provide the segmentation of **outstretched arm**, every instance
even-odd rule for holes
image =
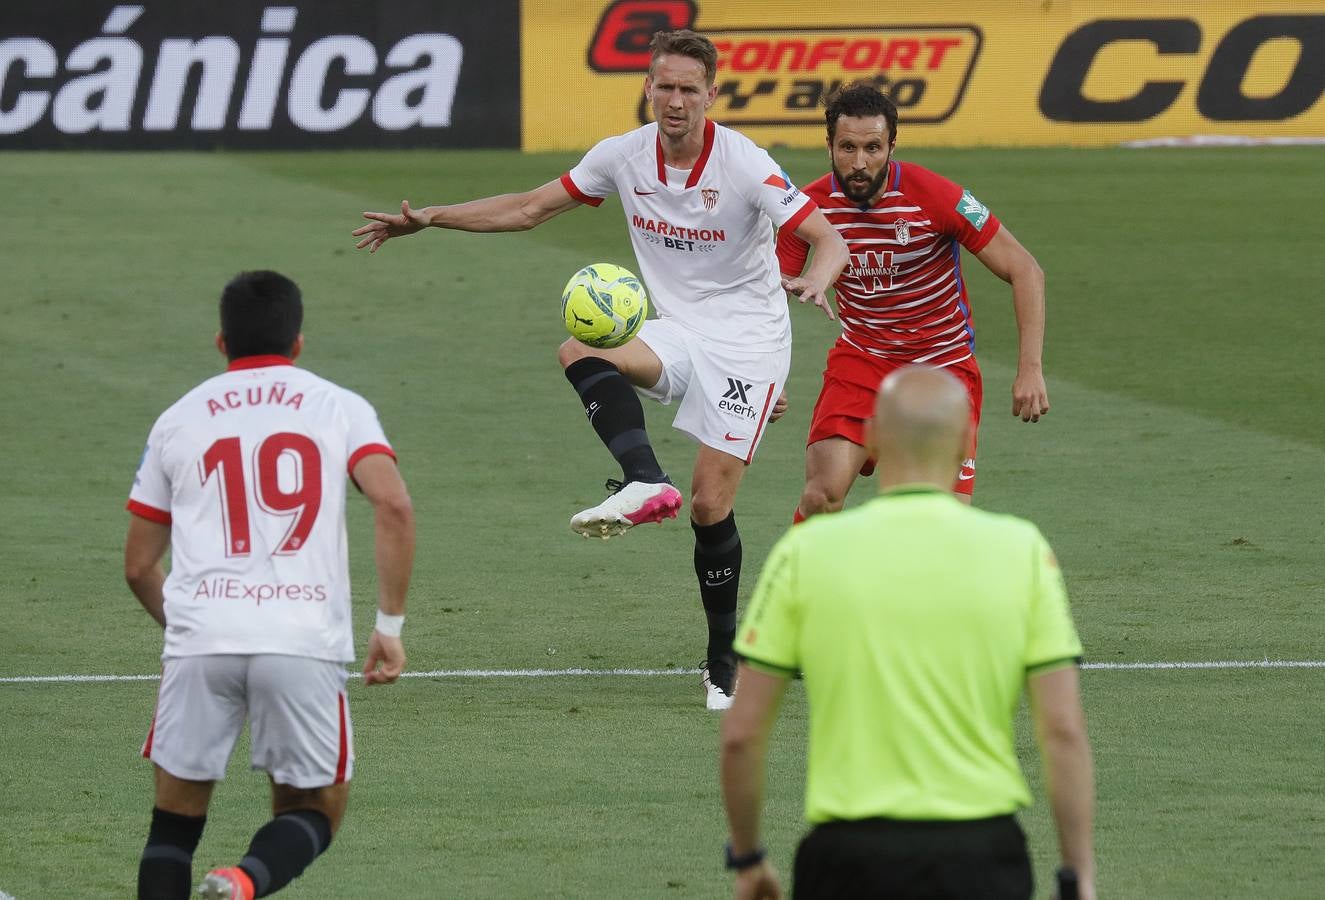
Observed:
[[[848,249],[845,242],[820,210],[816,209],[795,228],[795,234],[813,248],[813,256],[808,270],[798,277],[783,276],[782,285],[785,290],[799,297],[802,303],[809,302],[822,309],[831,321],[836,317],[826,293],[848,262]]]
[[[415,233],[427,227],[435,227],[474,232],[504,232],[528,230],[580,204],[567,191],[560,180],[554,180],[538,188],[521,193],[500,195],[448,206],[435,206],[413,209],[407,201],[402,201],[400,213],[363,212],[363,217],[370,221],[351,233],[360,239],[355,248],[375,252],[388,239]]]
[[[1058,834],[1061,858],[1064,866],[1075,870],[1079,880],[1079,897],[1083,900],[1095,900],[1093,838],[1094,791],[1093,768],[1084,715],[1080,700],[1078,671],[1073,665],[1029,677],[1028,684],[1031,713],[1042,758],[1050,805]]]
[[[1030,252],[1003,225],[985,248],[975,255],[993,273],[1012,286],[1013,302],[1019,335],[1018,371],[1013,385],[1013,415],[1021,417],[1024,422],[1035,422],[1050,409],[1042,368],[1042,355],[1045,324],[1045,300],[1044,273]]]

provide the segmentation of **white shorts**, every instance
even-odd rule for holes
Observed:
[[[348,675],[343,664],[303,657],[276,655],[207,655],[165,658],[155,715],[141,754],[172,775],[185,780],[220,781],[246,718],[250,721],[252,768],[266,770],[276,783],[299,788],[318,788],[351,780],[354,756],[348,699],[344,689]]]
[[[785,385],[790,366],[791,349],[744,352],[707,341],[686,328],[668,319],[652,319],[645,322],[638,337],[661,359],[664,374],[652,388],[636,388],[640,394],[667,404],[681,397],[672,426],[705,445],[750,462],[767,427],[773,405]]]

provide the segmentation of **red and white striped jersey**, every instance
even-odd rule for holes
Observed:
[[[277,356],[250,356],[233,361],[226,372],[201,383],[164,412],[153,426],[126,507],[137,516],[171,526],[171,568],[164,586],[166,622],[164,657],[216,654],[286,654],[346,663],[354,658],[345,516],[347,475],[366,454],[393,454],[373,408],[365,399]]]
[[[814,201],[849,245],[850,261],[835,284],[842,329],[840,341],[869,354],[893,361],[947,366],[972,357],[975,343],[973,323],[961,270],[960,247],[979,253],[997,233],[1001,223],[967,190],[919,165],[890,161],[884,191],[875,205],[859,206],[845,197],[831,172],[805,188],[804,193]],[[778,236],[779,263],[784,276],[801,275],[809,246],[792,232],[784,229]]]

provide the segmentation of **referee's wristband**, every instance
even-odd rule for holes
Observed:
[[[738,856],[734,855],[730,843],[725,846],[725,866],[727,870],[741,871],[751,868],[763,862],[766,857],[766,850],[762,845],[751,852]]]
[[[398,615],[388,615],[378,608],[376,616],[375,630],[384,636],[399,638],[401,635],[405,618],[404,614]]]

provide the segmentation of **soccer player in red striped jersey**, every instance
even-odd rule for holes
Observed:
[[[974,355],[975,335],[961,263],[962,247],[1010,286],[1019,334],[1019,362],[1012,390],[1012,413],[1034,423],[1050,409],[1041,365],[1044,327],[1044,276],[1035,259],[971,192],[926,168],[892,159],[899,118],[895,104],[871,82],[856,82],[831,95],[826,106],[827,140],[832,171],[804,189],[850,246],[850,262],[834,284],[843,332],[828,354],[823,386],[813,414],[806,455],[806,481],[794,520],[841,509],[857,473],[870,475],[874,464],[867,446],[866,426],[880,382],[893,370],[915,362],[946,368],[966,385],[973,428],[971,446],[952,490],[969,504],[975,481],[975,431],[982,407],[982,378]],[[798,235],[786,230],[778,237],[778,256],[784,279],[800,275],[809,247]]]

